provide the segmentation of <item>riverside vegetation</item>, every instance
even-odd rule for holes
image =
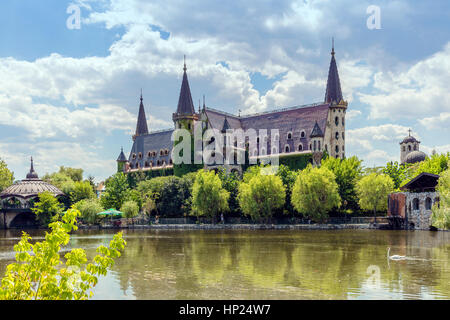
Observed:
[[[185,217],[191,215],[206,218],[215,223],[222,214],[231,217],[247,217],[256,222],[270,222],[273,217],[277,218],[285,216],[306,218],[316,222],[325,222],[330,217],[341,217],[360,214],[375,215],[386,214],[388,194],[395,191],[422,172],[427,172],[441,175],[438,189],[441,194],[440,206],[433,207],[433,225],[447,230],[450,226],[448,169],[450,160],[450,153],[445,154],[434,154],[421,163],[401,165],[396,162],[388,162],[385,167],[363,168],[362,161],[355,157],[340,159],[325,157],[320,167],[314,168],[310,165],[302,170],[292,170],[282,164],[274,175],[261,174],[261,167],[251,166],[244,173],[242,178],[232,173],[228,175],[223,169],[217,172],[200,170],[179,176],[161,176],[148,179],[141,171],[130,174],[116,173],[105,181],[106,190],[99,199],[95,196],[93,178],[83,179],[83,170],[61,167],[58,173],[44,175],[44,179],[60,188],[67,195],[58,201],[49,194],[41,194],[33,209],[40,222],[44,226],[59,218],[64,209],[72,207],[81,212],[81,220],[88,224],[99,224],[97,213],[105,209],[113,208],[124,212],[127,218],[144,218],[148,221],[151,216],[168,217]],[[4,164],[0,169],[0,177],[6,177],[0,182],[0,186],[7,186],[12,177]]]

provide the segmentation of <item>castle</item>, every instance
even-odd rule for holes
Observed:
[[[122,149],[117,161],[119,171],[127,173],[142,171],[148,171],[173,170],[177,165],[173,163],[172,151],[175,143],[171,139],[175,129],[186,129],[193,135],[195,126],[200,124],[203,129],[215,129],[225,132],[231,129],[255,129],[258,135],[257,145],[250,151],[248,140],[245,145],[247,156],[255,158],[265,157],[276,154],[279,158],[281,163],[287,163],[295,166],[297,162],[302,162],[303,168],[307,163],[303,160],[308,159],[308,163],[319,164],[325,152],[330,156],[337,158],[345,158],[345,118],[348,104],[343,98],[333,44],[324,100],[318,103],[302,106],[296,106],[262,113],[246,115],[234,115],[208,107],[203,103],[203,107],[196,112],[192,98],[187,73],[186,62],[183,67],[184,72],[176,111],[173,115],[174,128],[159,131],[149,132],[141,93],[137,124],[130,153],[127,159]],[[201,166],[211,169],[221,166],[225,166],[227,170],[242,173],[242,165],[214,164],[205,164]],[[272,129],[277,129],[279,133],[274,141],[270,136],[260,134],[266,130],[270,133]]]

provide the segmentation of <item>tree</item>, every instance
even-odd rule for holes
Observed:
[[[105,181],[105,191],[101,198],[101,202],[104,208],[112,208],[119,209],[122,205],[125,200],[125,198],[128,188],[129,188],[126,175],[120,171]]]
[[[364,210],[373,210],[374,214],[375,224],[376,222],[376,211],[387,210],[387,200],[388,196],[394,189],[394,183],[390,177],[384,174],[371,173],[371,174],[365,176],[358,181],[356,190],[358,195],[360,208]]]
[[[450,152],[447,152],[447,154],[434,154],[424,160],[424,161],[420,162],[411,179],[419,175],[420,173],[425,172],[440,175],[441,173],[449,168]]]
[[[348,158],[344,159],[329,157],[327,159],[323,160],[321,166],[326,168],[333,172],[338,188],[339,195],[341,199],[344,208],[348,209],[357,210],[358,208],[358,201],[355,188],[356,188],[356,184],[360,177],[362,173],[362,168],[361,163],[363,162],[355,156]]]
[[[35,203],[33,208],[31,209],[35,214],[37,219],[41,225],[47,227],[49,223],[58,220],[63,210],[62,206],[56,198],[50,192],[46,191],[38,195],[39,201]]]
[[[137,216],[139,212],[139,208],[138,204],[134,201],[129,200],[124,202],[120,210],[121,211],[124,213],[126,218],[133,218]]]
[[[75,182],[81,182],[83,179],[83,169],[66,167],[62,166],[61,166],[58,173],[61,174],[68,176],[69,178]]]
[[[341,204],[341,198],[339,195],[339,187],[335,180],[335,176],[333,172],[325,167],[321,167],[319,168],[309,165],[306,169],[302,170],[298,175],[292,191],[292,204],[297,211],[306,217],[323,222],[328,216],[328,212],[334,208],[338,208]]]
[[[9,170],[5,161],[3,161],[0,157],[0,192],[11,185],[13,185],[12,184],[14,180],[14,173]]]
[[[221,168],[218,172],[218,176],[222,182],[222,186],[225,190],[229,192],[230,196],[229,197],[228,204],[230,213],[233,214],[238,215],[240,212],[238,197],[239,178],[237,173],[231,172],[232,173],[227,173],[225,168]]]
[[[229,210],[228,201],[230,193],[222,187],[222,182],[218,175],[216,175],[214,171],[210,171],[202,170],[197,173],[195,181],[193,185],[192,198],[192,206],[193,212],[197,214],[197,216],[206,216],[211,217],[214,221],[218,214]]]
[[[399,189],[402,184],[406,179],[408,174],[408,167],[404,164],[399,164],[397,161],[393,162],[392,161],[387,163],[385,169],[384,167],[382,173],[386,174],[386,175],[390,176],[394,183],[394,189]]]
[[[284,165],[279,165],[278,171],[277,171],[276,175],[280,177],[286,190],[285,213],[293,213],[294,210],[291,201],[292,189],[297,177],[297,172],[292,170],[288,167]]]
[[[61,261],[60,252],[62,247],[68,245],[70,238],[69,233],[73,230],[77,230],[76,221],[79,211],[74,209],[69,209],[62,218],[62,220],[50,224],[51,232],[45,234],[45,241],[30,244],[31,237],[23,231],[21,239],[14,247],[16,262],[8,265],[4,276],[1,281],[0,294],[0,300],[85,300],[92,296],[91,290],[98,282],[98,276],[106,276],[107,272],[114,264],[114,259],[119,258],[124,250],[126,243],[122,237],[122,233],[117,233],[109,243],[109,247],[101,246],[97,248],[97,254],[89,264],[85,251],[79,248],[73,249],[64,255],[65,261]]]
[[[267,175],[261,174],[261,167],[254,167],[258,169],[247,170],[243,181],[239,184],[238,198],[241,209],[244,214],[250,216],[253,220],[262,219],[268,221],[272,216],[275,210],[282,208],[285,202],[286,191],[281,178],[275,175]]]
[[[450,169],[448,169],[441,174],[438,183],[437,191],[439,192],[439,202],[435,203],[432,209],[432,225],[438,228],[443,229],[450,229]]]
[[[73,189],[70,194],[70,198],[72,203],[75,203],[84,199],[90,199],[95,198],[95,194],[89,181],[80,182],[76,181],[78,182],[74,182]]]
[[[97,214],[103,211],[104,211],[104,209],[101,205],[100,201],[98,199],[94,198],[89,198],[91,199],[84,199],[79,201],[73,205],[73,208],[79,210],[81,214],[81,218],[86,222],[90,224],[94,224],[98,222],[99,219]]]

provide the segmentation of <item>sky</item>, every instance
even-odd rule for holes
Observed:
[[[331,40],[334,36],[336,57],[344,98],[349,102],[346,125],[346,157],[357,155],[367,167],[382,165],[389,161],[399,161],[400,153],[399,143],[412,129],[412,134],[421,141],[421,150],[427,153],[450,151],[450,2],[446,0],[421,1],[393,0],[276,0],[217,1],[211,0],[172,1],[146,0],[20,0],[3,0],[0,4],[0,114],[0,158],[6,161],[18,180],[23,179],[29,169],[29,157],[33,156],[38,175],[57,171],[60,166],[83,168],[86,176],[91,175],[99,182],[116,172],[116,160],[122,146],[127,156],[132,146],[131,136],[135,131],[141,87],[150,131],[173,127],[172,114],[176,109],[183,71],[183,55],[186,55],[187,70],[195,106],[204,94],[207,106],[237,114],[240,109],[245,114],[323,101],[330,59]],[[379,9],[379,15],[375,15],[374,6]],[[79,7],[79,29],[76,12]]]

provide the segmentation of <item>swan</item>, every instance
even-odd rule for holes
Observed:
[[[390,256],[389,253],[390,255],[390,247],[388,247],[388,250],[387,255],[388,259],[393,260],[402,260],[406,259],[406,256],[394,255]]]

